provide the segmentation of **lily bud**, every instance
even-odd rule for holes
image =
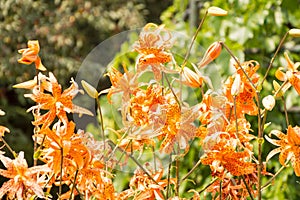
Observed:
[[[196,73],[187,67],[184,67],[182,75],[182,82],[187,85],[191,87],[193,87],[198,88],[202,86],[203,82],[203,76],[201,74],[197,73]]]
[[[198,64],[198,68],[201,68],[205,66],[211,62],[219,56],[221,52],[222,48],[221,42],[213,42],[215,43],[211,44],[205,53],[202,60]]]
[[[241,89],[241,79],[239,74],[237,74],[231,88],[231,94],[232,96],[236,96],[240,93]]]
[[[273,82],[273,86],[275,90],[276,96],[275,95],[276,98],[280,97],[284,95],[284,92],[281,88],[280,92],[279,90],[281,86],[280,87],[279,83],[277,83],[274,79]]]
[[[289,31],[289,35],[293,36],[294,37],[300,37],[300,29],[290,29]]]
[[[90,97],[96,99],[98,97],[98,93],[96,89],[91,85],[85,81],[83,80],[82,79],[81,83],[84,89]]]
[[[213,7],[209,7],[207,12],[208,12],[209,15],[214,16],[226,16],[228,13],[229,12],[218,7],[212,6]]]
[[[273,96],[271,95],[267,95],[269,96],[264,97],[262,101],[262,103],[264,106],[266,110],[271,111],[275,105],[275,100]]]

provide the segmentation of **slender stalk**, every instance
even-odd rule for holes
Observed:
[[[256,92],[257,96],[257,100],[258,114],[258,168],[257,166],[258,174],[258,200],[261,200],[261,186],[262,182],[261,181],[262,163],[262,153],[263,135],[263,129],[261,121],[260,103],[260,95],[259,91]]]
[[[189,177],[187,176],[191,176],[190,175],[201,163],[201,159],[198,160],[198,161],[193,167],[180,181],[180,183],[187,179]]]
[[[154,169],[156,173],[157,169],[156,158],[155,150],[154,146],[152,146],[153,158]]]
[[[12,154],[14,157],[15,159],[17,156],[17,155],[10,146],[1,135],[0,137],[0,141],[2,141],[7,148]]]
[[[261,188],[261,190],[263,190],[267,188],[270,184],[283,170],[286,166],[286,164],[284,165],[276,172],[274,176],[267,181]]]
[[[186,63],[187,65],[187,60],[191,51],[193,45],[200,30],[207,16],[208,12],[206,10],[205,14],[202,19],[193,37],[187,52],[184,59],[182,66],[182,68],[185,67]]]
[[[37,137],[34,137],[34,152],[36,152],[38,148],[37,145]],[[38,75],[39,71],[37,68],[35,71],[37,82],[36,84],[39,86],[40,84]],[[38,107],[35,111],[36,116],[34,117],[36,118],[37,115],[38,117],[40,113],[39,105]],[[35,125],[34,131],[34,135],[38,134],[37,133],[37,129],[38,131],[39,127],[38,125]],[[37,164],[37,158],[34,157],[33,160],[33,166],[36,166]],[[39,89],[40,91],[40,86]]]
[[[101,126],[101,132],[103,143],[104,147],[103,145],[104,151],[103,149],[104,161],[106,158],[105,159],[106,149],[105,139],[104,128],[104,124],[102,111],[100,103],[100,96],[99,99],[96,99],[97,105],[97,109],[99,113],[100,120]],[[104,163],[106,171],[107,170],[107,166],[105,161]]]
[[[283,102],[284,110],[286,120],[287,128],[289,126],[289,122],[287,110],[286,104],[284,96],[281,97],[281,98]]]
[[[273,61],[274,63],[275,58],[277,55],[282,46],[284,41],[289,33],[289,30],[288,33],[287,31],[281,40],[275,52],[275,53],[270,62],[266,72],[262,80],[260,85],[264,85],[263,84],[267,77],[269,72],[272,67]]]
[[[166,192],[166,199],[170,198],[169,197],[169,189],[170,183],[169,185],[170,181],[171,172],[172,162],[172,152],[169,157],[169,162],[168,171],[167,178],[168,182],[166,190],[167,194]]]
[[[59,189],[59,193],[58,191],[59,197],[60,197],[62,193],[62,182],[63,168],[63,147],[60,148],[61,153],[61,157],[60,168],[60,180]]]
[[[251,199],[252,200],[254,200],[254,198],[248,185],[246,182],[244,175],[242,175],[242,179],[244,184],[245,184],[246,188]]]
[[[176,159],[176,184],[175,191],[175,195],[179,197],[179,190],[180,184],[179,173],[180,163],[179,159],[180,149],[178,145],[178,149],[177,154],[178,155]]]
[[[222,200],[222,180],[220,180],[219,187],[219,192],[220,198],[218,199]]]
[[[179,106],[180,111],[181,109],[181,104],[176,94],[175,95],[175,90],[174,92],[173,88],[170,83],[167,77],[168,76],[164,76],[167,82],[169,87],[171,90],[172,94],[173,94],[175,99]]]
[[[234,112],[235,120],[236,134],[236,138],[239,139],[238,134],[238,120],[237,116],[236,101],[236,94],[234,97]]]
[[[215,182],[220,178],[216,178],[212,180],[209,184],[199,191],[199,195],[200,194],[213,184]]]
[[[243,72],[243,73],[246,77],[250,83],[252,87],[256,90],[256,87],[248,75],[244,69],[241,65],[240,63],[229,48],[224,42],[220,41],[220,43],[226,50],[235,61],[238,65],[239,67]]]
[[[78,173],[78,168],[75,173],[73,184],[71,191],[70,197],[69,200],[70,200],[74,199],[72,198],[74,190],[75,186],[76,188],[76,183],[75,185]]]
[[[129,154],[127,154],[132,161],[136,163],[134,164],[138,164],[136,165],[141,168],[148,177],[153,181],[154,181],[155,184],[159,185],[153,178],[150,174],[133,156]],[[121,152],[125,154],[126,154],[126,151],[119,147],[115,145],[113,141],[109,140],[108,139],[108,143],[115,148],[116,148]]]

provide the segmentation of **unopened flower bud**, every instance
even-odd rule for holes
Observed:
[[[294,37],[300,37],[300,29],[290,29],[289,31],[289,35],[293,36]]]
[[[211,44],[205,53],[202,60],[198,64],[198,68],[204,67],[205,66],[211,62],[215,59],[220,55],[222,49],[222,45],[221,42],[213,42],[215,43]]]
[[[232,96],[236,96],[240,93],[241,87],[241,79],[239,74],[237,74],[231,88],[231,94]]]
[[[81,83],[84,89],[90,97],[96,99],[98,97],[98,93],[96,89],[91,85],[85,81],[83,80],[82,79]]]
[[[218,7],[212,6],[213,7],[209,7],[207,12],[208,12],[209,15],[214,16],[225,16],[229,13],[227,11],[222,9]]]
[[[271,111],[275,105],[275,100],[273,96],[271,95],[267,95],[269,96],[264,97],[262,101],[262,103],[264,106],[266,110]]]

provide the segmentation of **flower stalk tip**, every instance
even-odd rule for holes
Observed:
[[[225,10],[218,7],[212,6],[213,7],[209,7],[207,12],[208,12],[209,15],[214,16],[226,16],[228,13],[229,12]]]

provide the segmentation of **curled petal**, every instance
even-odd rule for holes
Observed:
[[[287,80],[287,78],[285,74],[286,73],[284,73],[280,70],[284,69],[281,67],[277,69],[275,73],[275,76],[278,80],[283,81]]]

